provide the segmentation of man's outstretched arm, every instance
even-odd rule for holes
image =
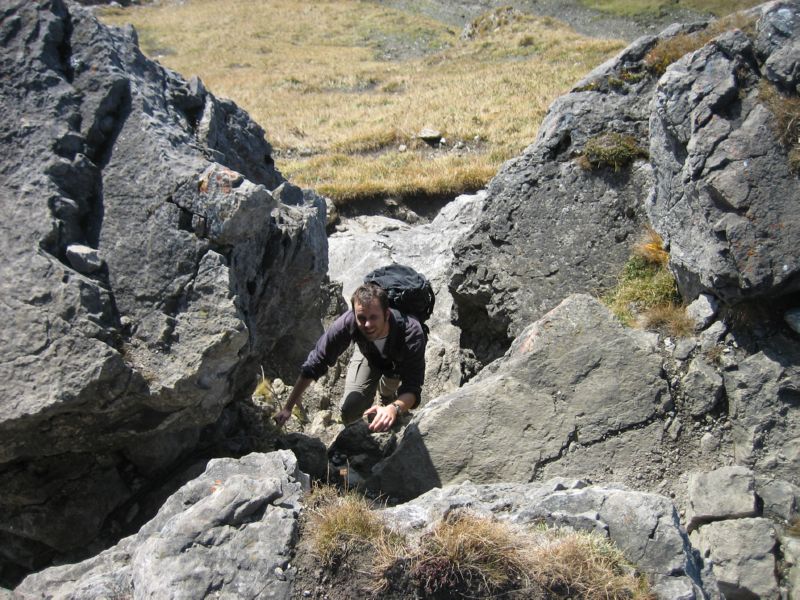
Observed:
[[[298,405],[302,407],[301,399],[303,394],[313,380],[302,375],[300,375],[296,381],[284,408],[276,414],[273,418],[279,428],[291,417],[294,406]]]

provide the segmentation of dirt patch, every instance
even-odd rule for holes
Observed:
[[[296,547],[292,565],[296,570],[292,594],[292,599],[333,600],[351,600],[355,598],[372,598],[379,597],[385,600],[404,600],[415,597],[415,587],[407,577],[397,577],[397,585],[390,589],[377,593],[377,581],[373,573],[373,562],[374,550],[368,545],[359,545],[349,550],[345,560],[338,564],[325,566],[313,552],[306,530],[308,523],[302,523],[301,528],[301,537]]]

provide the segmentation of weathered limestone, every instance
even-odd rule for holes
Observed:
[[[657,597],[664,600],[688,600],[719,597],[713,577],[709,577],[691,553],[686,534],[680,526],[674,507],[668,499],[660,496],[610,487],[588,486],[583,482],[554,479],[541,483],[504,483],[479,485],[468,482],[436,488],[405,504],[381,511],[393,526],[410,535],[418,535],[453,510],[464,508],[477,515],[495,518],[523,526],[543,523],[587,531],[609,537],[638,568],[652,578]]]
[[[137,533],[93,558],[77,564],[50,568],[26,578],[15,590],[15,597],[22,599],[47,598],[57,599],[78,598],[85,600],[122,597],[148,598],[202,598],[213,590],[222,597],[247,599],[291,597],[290,553],[297,538],[297,518],[303,493],[309,490],[308,477],[298,470],[296,458],[289,450],[266,454],[251,454],[238,460],[218,459],[210,461],[204,473],[185,485],[169,498],[155,517]]]
[[[724,372],[724,379],[733,429],[732,433],[736,451],[736,463],[748,466],[759,472],[768,472],[773,476],[800,485],[800,407],[797,402],[800,385],[800,360],[796,343],[780,336],[762,350],[739,362],[736,369]]]
[[[141,55],[133,29],[107,29],[84,8],[60,1],[5,1],[0,19],[1,47],[3,166],[0,175],[4,219],[0,225],[0,279],[2,283],[0,365],[0,471],[6,492],[0,496],[0,584],[58,559],[89,553],[100,536],[105,544],[127,526],[128,502],[196,446],[205,427],[213,424],[238,392],[255,383],[259,364],[272,354],[292,361],[304,340],[292,334],[302,319],[304,336],[319,333],[319,291],[328,268],[323,201],[311,195],[302,206],[281,206],[269,192],[284,180],[273,166],[263,130],[232,102],[216,99],[197,79],[188,82]]]
[[[518,157],[506,163],[490,183],[482,219],[455,247],[456,260],[450,286],[455,299],[457,323],[463,331],[462,341],[485,364],[503,354],[514,337],[571,293],[597,293],[614,286],[619,270],[629,257],[631,245],[644,226],[643,201],[653,183],[651,168],[642,160],[616,173],[610,169],[599,172],[586,171],[574,161],[590,138],[609,131],[631,136],[641,144],[647,144],[650,94],[656,82],[646,78],[624,85],[625,94],[610,87],[607,80],[630,68],[636,69],[657,38],[649,37],[637,41],[613,60],[597,68],[568,94],[556,99],[542,123],[536,140]]]
[[[694,416],[700,416],[707,413],[714,408],[723,396],[724,392],[723,380],[719,373],[700,356],[691,361],[688,369],[681,382],[685,395],[684,400],[688,404],[690,413]]]
[[[670,403],[666,383],[661,377],[661,360],[644,348],[638,335],[622,327],[599,302],[588,296],[574,295],[518,336],[507,355],[482,371],[479,376],[458,390],[441,396],[418,411],[402,435],[396,452],[376,466],[370,484],[391,495],[408,500],[434,487],[468,479],[475,482],[533,481],[547,464],[562,457],[572,444],[591,445],[645,426],[664,414]]]
[[[795,89],[798,83],[796,40],[800,27],[800,10],[796,3],[775,2],[756,10],[758,35],[754,43],[741,31],[729,32],[670,66],[655,91],[650,129],[650,154],[656,177],[655,192],[647,204],[648,218],[669,245],[671,264],[685,298],[692,299],[705,290],[732,304],[744,298],[772,297],[798,290],[800,283],[795,249],[800,241],[800,217],[796,208],[800,193],[784,147],[775,136],[775,119],[763,97],[761,86],[777,86],[781,89]],[[766,67],[763,76],[758,65]]]
[[[690,533],[700,525],[713,521],[757,516],[755,486],[752,470],[739,466],[721,468],[707,473],[692,473],[689,478],[689,505],[687,511],[687,529]]]
[[[705,525],[691,535],[692,544],[699,549],[703,556],[713,563],[713,571],[724,597],[730,600],[741,600],[755,598],[766,600],[777,600],[780,596],[775,576],[775,529],[770,520],[761,518],[749,518],[715,522]]]

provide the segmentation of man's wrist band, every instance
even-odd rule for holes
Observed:
[[[395,402],[394,402],[391,404],[395,407],[396,411],[396,417],[399,417],[402,413],[402,409],[399,403]]]

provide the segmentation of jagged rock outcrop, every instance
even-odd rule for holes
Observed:
[[[651,169],[645,160],[638,160],[629,168],[596,172],[581,167],[575,159],[590,139],[610,131],[630,137],[646,148],[650,97],[655,86],[653,78],[641,77],[615,88],[608,83],[613,76],[641,70],[642,59],[657,39],[651,36],[635,42],[615,59],[591,72],[572,92],[555,100],[541,126],[536,140],[520,156],[506,163],[491,181],[480,222],[455,246],[454,271],[450,283],[456,306],[457,323],[462,329],[462,345],[473,350],[483,364],[501,355],[528,324],[550,310],[571,293],[597,292],[614,286],[618,272],[630,255],[630,248],[645,222],[643,201],[653,182]]]
[[[2,278],[0,377],[0,469],[5,488],[0,497],[0,582],[10,581],[54,558],[89,553],[97,536],[125,526],[126,502],[198,444],[203,428],[213,423],[237,392],[255,384],[258,364],[273,355],[290,360],[300,354],[294,326],[301,320],[309,337],[319,332],[320,285],[327,271],[324,203],[311,193],[305,206],[281,206],[269,192],[284,181],[273,165],[262,129],[232,102],[216,99],[198,80],[188,81],[142,57],[133,30],[110,29],[98,23],[87,9],[58,1],[6,1],[0,14],[2,139]]]
[[[727,598],[774,598],[783,597],[776,578],[779,551],[784,559],[784,571],[791,573],[797,562],[792,543],[793,533],[785,526],[794,516],[798,489],[790,484],[769,479],[756,479],[753,472],[745,467],[733,466],[706,473],[694,473],[690,475],[689,499],[690,503],[689,525],[691,541],[705,559],[712,564],[720,589]],[[796,583],[786,576],[788,586],[782,591],[796,590]]]
[[[291,551],[296,541],[302,496],[309,488],[308,476],[299,471],[294,455],[287,450],[268,454],[251,454],[239,459],[217,459],[210,461],[204,473],[179,489],[167,500],[156,516],[136,534],[94,557],[78,564],[54,567],[28,577],[15,589],[15,597],[22,599],[47,598],[55,599],[78,598],[84,600],[133,597],[140,598],[203,598],[210,594],[239,599],[290,598],[292,572],[289,564]]]
[[[484,363],[500,355],[527,324],[551,309],[569,293],[600,292],[611,287],[630,250],[634,235],[649,221],[666,240],[682,294],[689,303],[705,290],[729,304],[748,298],[781,296],[798,291],[797,263],[793,250],[800,239],[797,175],[792,170],[787,155],[796,141],[780,142],[775,119],[766,99],[769,86],[781,93],[796,94],[798,83],[797,31],[800,26],[800,10],[796,2],[771,2],[753,11],[754,33],[727,32],[671,65],[659,80],[645,62],[646,54],[670,38],[698,30],[701,26],[673,26],[657,37],[643,36],[614,59],[597,69],[551,106],[535,142],[519,157],[507,162],[490,184],[482,221],[456,247],[456,263],[451,283],[464,342]],[[649,151],[649,161],[640,159],[627,166],[584,171],[574,161],[597,135],[612,133],[628,137]]]
[[[114,597],[202,597],[213,591],[221,597],[252,598],[298,598],[302,590],[294,589],[296,570],[290,561],[297,544],[297,521],[308,486],[308,477],[299,471],[293,453],[281,451],[267,454],[251,454],[239,459],[212,460],[203,474],[172,494],[157,515],[138,532],[93,558],[74,565],[53,567],[28,577],[13,591],[19,599],[79,597],[86,600]],[[665,600],[719,598],[715,581],[693,552],[672,503],[665,497],[618,488],[587,486],[583,481],[553,480],[539,484],[510,484],[476,485],[469,482],[434,490],[406,504],[379,511],[389,525],[408,537],[417,537],[454,510],[465,508],[479,516],[504,520],[521,527],[555,526],[590,532],[611,539],[639,571],[647,575],[658,598]]]
[[[466,509],[478,515],[500,519],[522,526],[541,524],[566,527],[581,531],[589,531],[609,537],[633,564],[650,579],[657,597],[664,600],[688,600],[720,597],[716,583],[693,553],[685,531],[681,527],[673,504],[665,497],[620,488],[587,486],[584,482],[554,479],[544,483],[495,484],[479,485],[468,482],[433,490],[405,504],[381,511],[392,525],[404,533],[418,535],[456,509]]]
[[[646,207],[651,223],[662,235],[670,248],[670,262],[685,298],[694,299],[700,291],[708,291],[727,302],[788,294],[800,290],[800,267],[794,257],[800,238],[799,188],[797,173],[792,171],[787,153],[798,140],[790,140],[788,149],[781,140],[780,126],[767,98],[770,92],[796,94],[800,80],[800,56],[796,42],[800,31],[800,6],[795,2],[776,2],[754,10],[755,33],[749,35],[738,29],[724,34],[670,66],[655,90],[650,128],[650,155],[657,183]]]
[[[724,377],[727,397],[733,424],[732,437],[734,443],[736,463],[800,485],[800,351],[796,340],[778,336],[771,344],[765,345],[757,352],[738,362],[736,368],[725,372]]]

